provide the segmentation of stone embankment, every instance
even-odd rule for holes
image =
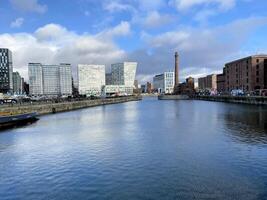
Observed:
[[[128,97],[106,98],[107,99],[86,100],[75,101],[67,102],[69,101],[64,102],[54,103],[45,103],[35,104],[15,105],[6,107],[6,106],[0,107],[0,113],[8,113],[12,114],[21,113],[26,113],[37,112],[39,116],[40,115],[48,114],[53,113],[69,111],[79,109],[97,106],[112,104],[125,103],[123,102],[136,101],[140,100],[143,98],[140,96],[128,96]]]
[[[234,103],[243,104],[260,105],[267,105],[267,97],[253,96],[197,96],[193,98],[199,100],[212,101],[221,102]]]

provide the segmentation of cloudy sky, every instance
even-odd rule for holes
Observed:
[[[108,67],[112,63],[122,61],[135,61],[139,62],[138,71],[138,79],[143,82],[150,79],[154,75],[173,68],[174,62],[173,57],[174,51],[178,51],[180,55],[181,73],[181,79],[190,75],[197,77],[210,73],[219,72],[227,61],[252,54],[267,53],[267,0],[0,0],[0,47],[10,48],[13,52],[13,58],[14,68],[27,78],[27,62],[40,62],[48,64],[57,64],[61,62],[70,62],[74,67],[74,73],[78,63],[85,64],[104,64]]]

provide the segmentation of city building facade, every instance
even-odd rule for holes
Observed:
[[[225,92],[225,73],[221,73],[223,74],[218,74],[217,77],[217,91],[220,93]]]
[[[43,95],[43,76],[42,67],[41,63],[29,63],[28,66],[29,85],[29,91],[30,95]]]
[[[13,67],[12,56],[12,52],[8,49],[4,48],[0,48],[0,93],[14,92],[13,91],[13,78],[12,80],[13,72]]]
[[[20,76],[19,72],[13,72],[13,93],[18,95],[23,94],[24,79]]]
[[[72,93],[72,77],[71,66],[70,64],[52,65],[43,65],[40,63],[29,63],[28,67],[29,79],[29,89],[30,95],[43,95],[50,96],[71,95]]]
[[[216,74],[213,74],[209,75],[205,77],[199,78],[198,81],[198,86],[200,90],[215,90],[213,91],[217,90],[217,76]]]
[[[72,68],[70,64],[66,63],[61,63],[59,67],[59,74],[60,78],[59,82],[60,88],[60,94],[63,95],[68,95],[72,94]]]
[[[93,96],[100,96],[102,93],[102,87],[106,85],[105,82],[105,65],[83,65],[79,64],[78,67],[78,83],[79,93],[80,95]]]
[[[256,56],[251,56],[234,61],[230,62],[225,65],[225,87],[226,91],[230,92],[230,91],[238,89],[248,92],[254,91],[260,89],[267,89],[267,55],[254,55]]]
[[[42,66],[43,82],[43,93],[44,95],[53,96],[60,95],[60,89],[59,72],[59,66],[57,65],[44,65]]]
[[[153,84],[155,91],[156,89],[158,93],[162,93],[169,94],[173,93],[174,89],[175,79],[175,73],[173,72],[164,72],[163,74],[157,75],[153,78]]]
[[[134,87],[134,83],[136,74],[137,64],[136,62],[125,62],[121,63],[112,64],[111,67],[112,84],[115,85],[124,85],[127,87]]]

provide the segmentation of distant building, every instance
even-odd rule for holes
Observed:
[[[147,92],[146,87],[146,85],[141,85],[141,93],[146,93]]]
[[[146,91],[148,94],[152,93],[153,89],[152,83],[148,82],[147,81],[146,87]]]
[[[153,81],[154,89],[158,91],[158,93],[162,93],[169,94],[173,93],[174,89],[175,76],[174,72],[165,72],[165,73],[158,75],[156,75],[153,79]]]
[[[69,64],[60,64],[59,68],[60,84],[60,94],[63,95],[68,95],[72,94],[72,74],[71,65]]]
[[[43,94],[46,95],[53,96],[60,95],[60,85],[59,66],[57,65],[44,65],[42,66],[43,82]]]
[[[20,76],[19,72],[13,72],[13,93],[16,94],[23,94],[23,89],[24,79]]]
[[[80,95],[84,95],[91,96],[91,95],[96,96],[100,96],[102,92],[102,87],[105,86],[105,65],[83,65],[79,64],[78,67],[78,83],[79,93]]]
[[[71,80],[72,76],[71,69],[71,65],[69,64],[53,65],[43,65],[40,63],[29,63],[28,67],[29,79],[29,86],[30,94],[33,95],[43,95],[52,96],[67,95],[71,95],[72,93],[72,84]]]
[[[12,56],[12,52],[8,49],[4,48],[0,48],[0,93],[5,93],[14,91],[13,90],[13,81],[12,77],[13,69]]]
[[[106,85],[102,87],[102,93],[108,96],[116,94],[114,95],[125,95],[125,94],[129,95],[133,94],[133,87],[129,87],[124,85]]]
[[[221,73],[223,74],[218,74],[217,77],[217,90],[219,93],[224,92],[225,92],[225,72]]]
[[[44,94],[43,87],[43,74],[42,67],[41,63],[29,63],[28,66],[29,85],[29,91],[30,95],[42,95]]]
[[[217,76],[216,74],[213,74],[209,75],[205,77],[199,78],[198,81],[198,85],[200,90],[217,90]]]
[[[186,81],[187,87],[193,90],[195,89],[194,77],[193,79],[193,77],[189,77],[185,79],[187,80]]]
[[[225,65],[225,87],[226,91],[230,92],[232,90],[237,89],[241,89],[245,91],[250,92],[259,89],[267,89],[267,55],[254,55],[256,56],[251,56],[247,57],[234,61],[230,62]]]
[[[139,85],[138,84],[138,80],[136,80],[135,79],[134,84],[135,89],[138,89]]]
[[[137,63],[135,62],[125,62],[121,63],[111,64],[112,84],[115,85],[123,85],[127,87],[134,87],[134,82],[136,74],[137,67]]]
[[[112,83],[112,74],[110,73],[106,73],[105,76],[106,81],[106,85],[112,85],[113,81]]]

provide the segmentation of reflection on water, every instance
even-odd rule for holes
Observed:
[[[237,106],[227,106],[229,107],[224,114],[224,118],[226,122],[226,126],[230,129],[229,133],[238,140],[249,143],[267,143],[267,111],[266,107],[248,106],[240,105],[239,107]]]
[[[36,123],[29,126],[5,131],[0,134],[0,199],[102,199],[264,199],[267,195],[267,136],[266,132],[267,112],[266,108],[260,107],[199,101],[158,101],[153,98],[146,98],[142,101],[98,107],[53,115],[44,116]]]

